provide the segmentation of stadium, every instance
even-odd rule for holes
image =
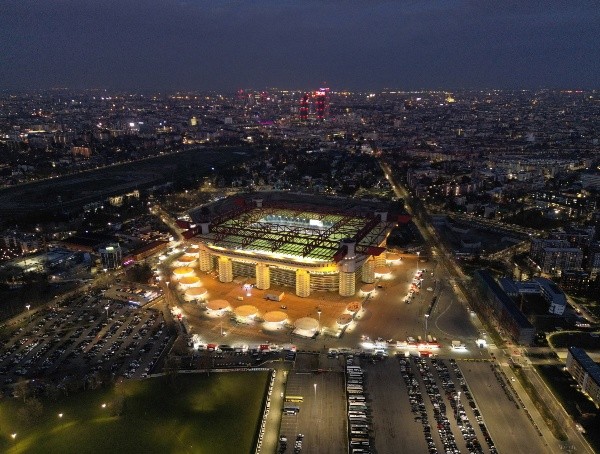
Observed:
[[[297,296],[307,297],[316,291],[337,291],[342,296],[353,296],[362,283],[374,283],[377,268],[385,267],[385,241],[396,222],[388,204],[354,199],[317,197],[310,197],[286,193],[265,193],[260,196],[228,198],[190,215],[196,224],[187,235],[198,247],[199,269],[204,272],[217,271],[220,282],[231,282],[239,276],[249,278],[258,289],[266,290],[275,285],[294,288]]]

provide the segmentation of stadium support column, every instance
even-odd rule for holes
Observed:
[[[356,264],[355,241],[347,238],[341,241],[341,245],[346,248],[346,256],[338,263],[339,273],[339,292],[340,296],[353,296],[356,291]]]
[[[224,283],[228,283],[233,281],[233,274],[232,259],[222,256],[218,256],[218,261],[219,281]]]
[[[375,272],[374,274],[375,266],[375,261],[373,257],[369,257],[364,263],[362,269],[362,283],[375,283]]]
[[[374,257],[374,266],[377,267],[385,267],[386,265],[386,253],[384,252]]]
[[[208,272],[208,271],[212,270],[213,264],[212,258],[210,253],[208,249],[203,245],[201,245],[199,253],[199,269],[204,272]]]
[[[310,274],[307,270],[297,269],[296,272],[296,295],[302,297],[306,297],[310,296]]]
[[[340,296],[352,296],[355,294],[356,282],[355,272],[346,272],[340,271],[339,276],[339,292]]]
[[[270,288],[270,270],[269,266],[263,263],[256,263],[256,287],[261,290],[266,290]]]

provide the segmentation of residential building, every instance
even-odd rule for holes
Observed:
[[[569,347],[566,362],[566,367],[576,381],[581,387],[583,392],[587,393],[598,408],[600,406],[600,366],[592,360],[589,356],[583,349],[576,347]]]

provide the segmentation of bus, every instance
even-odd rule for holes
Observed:
[[[303,401],[303,396],[298,396],[286,395],[285,400],[285,402],[302,403]]]

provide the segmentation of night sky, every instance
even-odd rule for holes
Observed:
[[[600,1],[483,0],[465,1],[295,0],[220,1],[216,0],[0,0],[0,89],[24,89],[57,87],[82,88],[188,90],[278,87],[283,88],[315,88],[325,81],[334,89],[505,88],[600,88]]]

